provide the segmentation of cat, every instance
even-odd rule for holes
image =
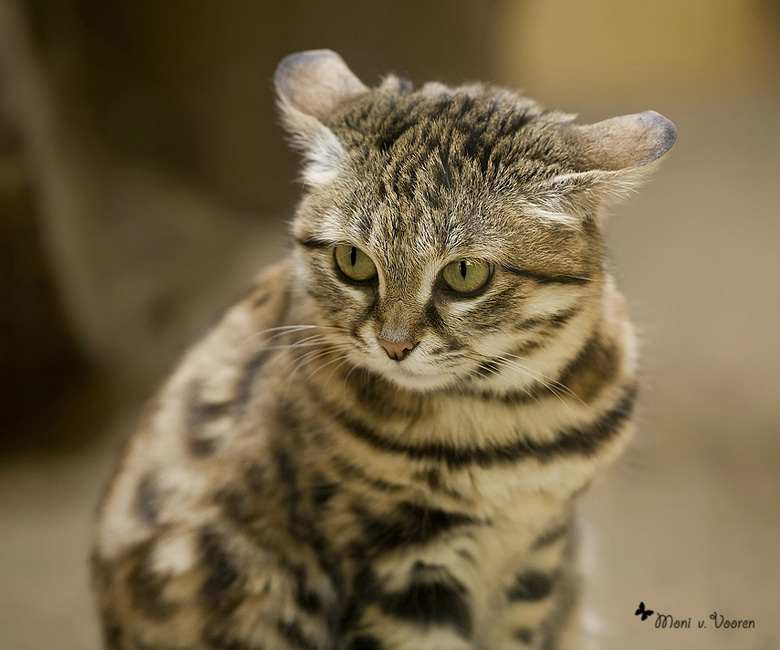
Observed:
[[[623,301],[605,267],[602,207],[646,177],[677,139],[674,125],[654,111],[583,125],[510,90],[479,84],[450,87],[432,82],[417,88],[393,74],[373,89],[364,85],[337,54],[321,49],[290,55],[278,65],[275,82],[283,124],[303,158],[303,195],[292,223],[293,249],[287,259],[262,273],[254,286],[187,355],[149,407],[127,447],[101,506],[92,567],[107,648],[114,650],[519,650],[573,647],[579,641],[574,500],[627,445],[637,387],[634,339]]]

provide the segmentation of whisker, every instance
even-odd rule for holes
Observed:
[[[328,356],[330,354],[330,350],[317,349],[317,350],[308,352],[300,358],[292,358],[290,362],[299,361],[289,374],[287,379],[283,387],[283,391],[286,393],[289,388],[290,383],[297,373],[306,365],[320,358]]]
[[[328,343],[326,338],[318,334],[316,335],[310,336],[290,344],[271,346],[267,347],[281,349],[294,349],[302,347],[309,347],[315,345]]]
[[[351,350],[352,346],[346,342],[338,342],[324,341],[317,344],[316,349],[308,351],[301,355],[294,354],[290,362],[298,362],[291,373],[291,377],[301,368],[310,362],[333,353],[342,353]],[[288,348],[294,351],[293,353],[299,349],[294,344]],[[314,343],[303,347],[315,347]]]
[[[517,360],[529,361],[529,358],[514,354],[507,354],[503,355],[508,362],[522,367],[527,371],[536,372],[537,376],[537,380],[552,392],[559,390],[564,394],[575,399],[585,406],[588,406],[579,396],[561,382],[538,371],[533,371],[523,364],[520,364]]]
[[[511,353],[507,353],[490,357],[476,353],[465,355],[471,360],[480,363],[487,361],[495,361],[510,369],[517,370],[540,384],[559,400],[565,406],[570,409],[570,405],[564,400],[564,396],[571,397],[585,407],[590,408],[580,397],[565,385],[553,378],[520,362],[521,361],[531,361],[526,357]],[[534,401],[540,402],[539,396],[529,393]],[[473,370],[469,375],[474,378],[475,374]]]
[[[333,325],[305,324],[294,324],[268,328],[253,333],[246,337],[245,342],[254,341],[272,333],[273,334],[264,340],[267,342],[286,335],[292,334],[311,329],[318,329],[328,331],[345,332],[346,328]]]
[[[336,358],[342,360],[331,372],[326,379],[326,382],[329,381],[333,374],[349,361],[349,358],[347,354],[343,354]],[[318,368],[317,371],[318,371],[322,368]]]

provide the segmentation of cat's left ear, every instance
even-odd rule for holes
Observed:
[[[550,180],[547,189],[551,197],[557,195],[568,205],[562,206],[569,211],[595,213],[601,205],[626,196],[656,169],[659,161],[674,145],[677,135],[676,128],[673,123],[655,111],[648,112],[611,118],[591,125],[579,125],[568,123],[560,124],[561,135],[571,154],[571,159],[576,171],[562,174]]]
[[[291,137],[292,145],[304,155],[303,181],[315,185],[321,185],[333,181],[338,174],[344,155],[343,147],[332,131],[323,124],[322,119],[339,104],[365,92],[369,89],[357,78],[338,54],[329,50],[312,50],[289,55],[278,64],[274,79],[283,125]]]
[[[642,169],[642,174],[650,170],[647,166],[659,159],[671,149],[677,138],[676,128],[673,123],[655,111],[611,118],[591,125],[567,125],[564,129],[564,135],[574,147],[579,164],[587,171],[622,172],[629,172]]]

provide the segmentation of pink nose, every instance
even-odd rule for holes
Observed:
[[[414,348],[415,344],[408,341],[390,341],[379,337],[378,341],[381,346],[385,349],[390,359],[399,361],[406,357],[410,351]]]

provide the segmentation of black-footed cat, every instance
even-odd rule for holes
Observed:
[[[102,504],[93,571],[108,649],[117,650],[523,650],[574,647],[578,639],[572,513],[574,498],[623,450],[632,429],[632,408],[637,390],[633,337],[622,299],[604,265],[600,208],[641,180],[675,141],[675,127],[653,111],[584,125],[508,90],[485,85],[449,87],[433,82],[416,89],[396,75],[369,89],[329,50],[287,56],[277,68],[276,85],[285,127],[304,157],[303,195],[291,227],[296,243],[287,260],[261,273],[255,287],[189,353],[155,399],[130,443]]]

